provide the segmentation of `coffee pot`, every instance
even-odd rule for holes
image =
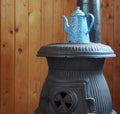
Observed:
[[[70,24],[68,24],[68,20],[66,16],[62,16],[62,17],[64,21],[64,28],[65,32],[66,32],[68,33],[68,37],[67,42],[72,43],[88,43],[90,42],[89,33],[91,30],[94,24],[94,16],[90,13],[84,14],[84,12],[82,12],[82,9],[81,11],[79,6],[77,6],[76,9],[72,14],[70,18]],[[91,22],[88,28],[87,19],[89,17],[91,18]]]

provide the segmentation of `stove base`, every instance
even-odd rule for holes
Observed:
[[[34,114],[44,114],[38,110],[40,109],[37,109]],[[117,114],[115,110],[114,111],[113,109],[111,114]],[[91,114],[95,114],[93,113],[88,113]]]

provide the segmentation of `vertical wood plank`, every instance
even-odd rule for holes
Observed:
[[[1,81],[1,103],[0,101],[1,107],[1,114],[7,114],[9,113],[14,114],[14,80],[15,82],[14,75],[14,0],[8,1],[10,0],[1,0]]]
[[[29,51],[28,47],[29,47],[28,41],[29,43],[28,35],[29,37],[28,30],[28,0],[16,0],[15,3],[16,8],[15,11],[15,29],[15,49],[16,47],[15,54],[15,114],[28,114],[28,74],[29,76],[28,71],[29,61],[28,63],[29,57]]]
[[[2,18],[1,13],[1,0],[0,3],[0,114],[1,114],[1,16]]]
[[[41,0],[29,0],[29,99],[28,104],[29,102],[28,111],[29,109],[28,114],[34,114],[34,112],[38,105],[39,100],[40,88],[40,58],[39,58],[36,56],[37,52],[40,47],[40,41],[41,29],[40,31],[41,27],[40,28],[41,24]]]
[[[120,83],[119,85],[120,81],[120,19],[119,21],[120,17],[120,1],[118,0],[113,1],[115,2],[114,5],[114,48],[115,52],[117,55],[116,59],[114,61],[114,70],[113,75],[114,73],[113,77],[114,75],[114,80],[113,85],[114,83],[113,88],[114,86],[113,96],[113,100],[114,106],[118,114],[120,113],[119,107],[120,103]]]
[[[109,45],[113,48],[114,28],[114,10],[113,12],[114,8],[114,0],[108,1],[110,0],[102,0],[101,7],[101,40],[103,44],[105,44]],[[110,88],[111,94],[113,94],[113,60],[114,62],[113,58],[109,59],[106,59],[104,66],[104,74],[108,83],[108,84]],[[109,68],[108,66],[109,64]]]
[[[42,11],[41,9],[42,17],[42,21],[41,19],[42,23],[42,26],[41,24],[42,30],[41,31],[41,35],[40,40],[41,38],[41,44],[44,45],[42,44],[47,44],[51,42],[53,37],[53,0],[49,1],[50,0],[42,0]]]
[[[52,27],[53,31],[53,37],[52,42],[56,42],[54,43],[58,42],[61,43],[59,42],[64,42],[64,31],[63,24],[62,15],[64,15],[64,2],[60,0],[54,0],[53,3],[54,4],[53,9],[53,29]]]
[[[42,13],[41,18],[41,28],[40,43],[40,47],[44,45],[46,45],[50,43],[52,43],[53,33],[53,0],[42,0],[42,6],[41,15]],[[48,70],[48,66],[45,58],[39,58],[40,60],[40,78],[41,90],[43,85],[45,79],[47,75]]]

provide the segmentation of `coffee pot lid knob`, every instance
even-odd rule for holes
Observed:
[[[80,11],[80,6],[77,6],[75,10],[72,14],[71,16],[75,16],[80,15],[81,16],[85,16],[84,12],[81,10]]]

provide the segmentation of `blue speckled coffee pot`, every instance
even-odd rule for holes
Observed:
[[[89,33],[94,23],[94,16],[90,13],[84,14],[80,9],[80,7],[76,7],[76,9],[72,14],[70,18],[70,24],[68,24],[68,18],[67,20],[66,16],[62,16],[62,17],[64,21],[64,29],[66,33],[67,31],[68,35],[68,41],[66,42],[77,43],[88,43],[90,42]],[[89,28],[87,24],[87,19],[90,15],[91,19],[91,22],[89,26]]]

